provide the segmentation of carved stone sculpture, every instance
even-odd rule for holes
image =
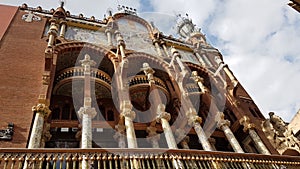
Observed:
[[[294,135],[290,129],[288,129],[287,125],[280,117],[276,115],[272,112],[269,113],[270,118],[266,120],[262,123],[262,128],[265,134],[269,140],[271,144],[275,147],[280,154],[284,154],[287,150],[292,150],[296,151],[300,154],[300,143],[299,141]]]

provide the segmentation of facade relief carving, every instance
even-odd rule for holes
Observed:
[[[288,129],[288,127],[286,123],[278,116],[273,113],[275,112],[270,112],[269,114],[270,118],[262,122],[262,128],[265,134],[273,146],[280,154],[284,154],[287,150],[292,150],[296,151],[300,154],[300,141],[296,138],[292,132],[292,130]]]
[[[6,129],[4,129],[0,130],[0,140],[12,140],[12,138],[14,131],[14,125],[13,123],[9,123]]]

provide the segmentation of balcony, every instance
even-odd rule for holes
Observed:
[[[82,67],[71,67],[73,68],[68,68],[64,70],[59,73],[55,80],[55,83],[58,83],[63,80],[69,78],[81,77],[82,79],[84,76],[84,68]],[[101,80],[104,82],[108,83],[106,84],[111,84],[111,79],[109,75],[102,71],[98,69],[92,68],[91,71],[91,77]]]
[[[74,169],[81,168],[84,160],[88,166],[86,168],[109,169],[132,169],[136,168],[159,169],[170,169],[177,168],[194,169],[198,168],[213,169],[298,169],[300,166],[300,158],[298,157],[273,155],[249,154],[245,154],[226,152],[210,152],[198,150],[151,149],[147,149],[143,148],[144,149],[0,149],[0,167],[5,169],[24,168],[29,168],[38,169],[43,168],[50,169]]]

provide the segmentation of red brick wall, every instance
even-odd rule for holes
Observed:
[[[44,52],[46,45],[45,40],[41,39],[45,23],[45,19],[39,22],[35,21],[28,23],[22,20],[23,11],[18,11],[7,30],[0,43],[0,120],[0,129],[5,129],[9,122],[15,123],[15,132],[12,141],[0,141],[0,147],[8,147],[25,148],[27,143],[29,133],[33,116],[31,109],[35,104],[36,106],[38,97],[41,91],[42,81],[42,73],[44,69]]]
[[[18,9],[18,7],[10,6],[0,5],[0,19],[1,17],[0,22],[0,42],[7,29],[10,23]]]

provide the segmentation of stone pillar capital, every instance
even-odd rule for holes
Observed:
[[[221,129],[224,125],[225,126],[229,127],[230,125],[230,121],[229,120],[225,120],[223,119],[217,122],[217,128]]]
[[[81,65],[86,68],[86,67],[90,68],[91,66],[95,66],[96,64],[96,62],[90,59],[90,57],[87,53],[82,61],[81,59],[80,61]],[[90,70],[86,70],[84,71],[88,71]]]
[[[198,83],[199,82],[203,83],[204,81],[204,79],[203,78],[199,76],[197,71],[192,71],[191,77],[194,81]]]
[[[95,117],[97,113],[95,109],[96,108],[88,107],[81,107],[78,112],[80,118],[82,119],[83,115],[86,114],[91,118],[94,118]]]
[[[39,104],[37,105],[32,107],[32,111],[35,113],[41,113],[39,114],[43,115],[43,117],[47,117],[51,114],[51,110],[44,104]]]
[[[123,37],[119,31],[116,31],[115,33],[117,40],[118,47],[119,46],[121,46],[125,48],[126,47]]]
[[[147,77],[149,81],[149,83],[154,83],[155,82],[154,79],[153,74],[155,73],[154,69],[151,68],[148,63],[143,63],[143,68],[142,66],[141,71],[143,71]]]
[[[135,112],[130,110],[131,111],[127,111],[123,110],[121,114],[121,116],[130,118],[131,120],[135,119],[136,115],[136,113]]]
[[[56,24],[55,23],[51,23],[50,27],[47,33],[49,34],[47,35],[50,35],[57,36],[58,32],[58,28]]]
[[[158,123],[159,121],[160,123],[161,119],[166,119],[164,120],[170,121],[171,117],[170,113],[165,112],[165,105],[163,104],[159,104],[157,110],[157,114],[156,119]]]
[[[196,115],[194,115],[189,117],[188,118],[188,124],[192,126],[194,126],[195,123],[197,123],[201,124],[202,122],[202,118]]]
[[[121,105],[121,116],[125,117],[129,117],[132,121],[136,116],[136,114],[133,110],[132,112],[132,105],[130,101],[128,100],[126,100],[122,102]]]
[[[219,112],[215,118],[216,123],[217,121],[217,126],[220,130],[223,126],[228,126],[229,128],[230,124],[230,121],[225,119],[224,118],[224,113],[223,112]]]
[[[244,116],[239,120],[240,124],[244,126],[243,131],[246,132],[250,129],[254,129],[255,128],[255,124],[251,123],[250,122],[250,118],[248,116]]]

